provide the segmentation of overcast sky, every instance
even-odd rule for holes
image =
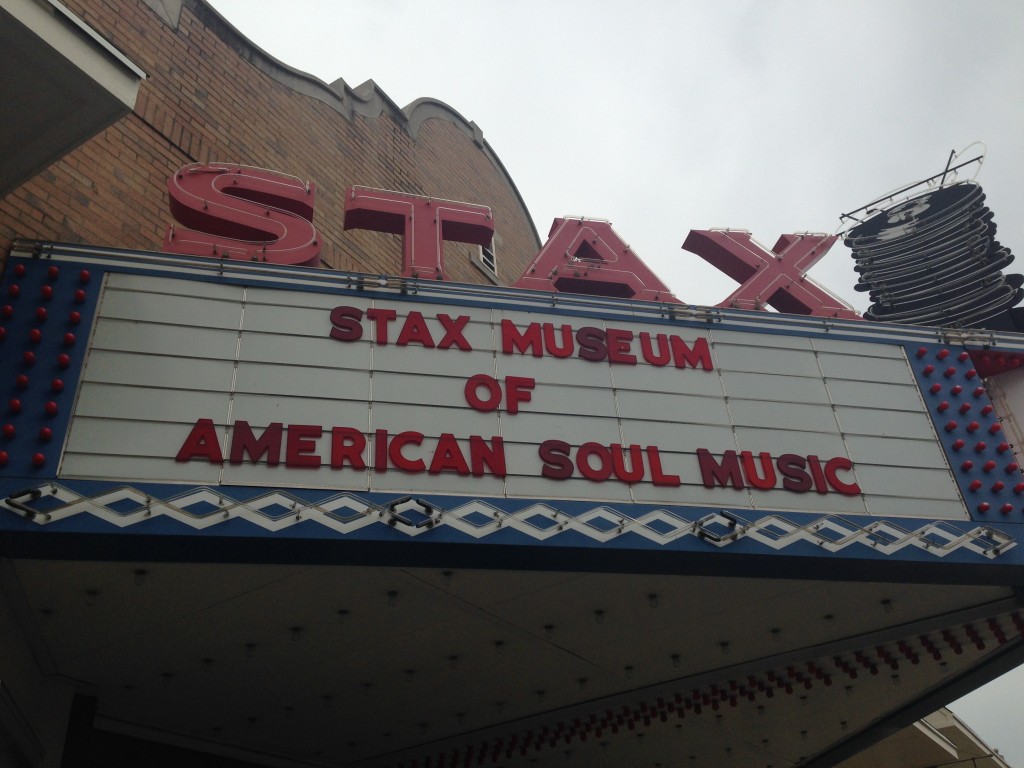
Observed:
[[[519,188],[543,238],[554,217],[569,214],[608,219],[626,242],[688,303],[715,305],[737,285],[680,247],[690,229],[722,227],[746,229],[768,246],[786,232],[840,230],[840,215],[907,184],[942,172],[951,151],[983,141],[987,159],[978,174],[1003,245],[1024,255],[1024,147],[1024,4],[1020,0],[807,2],[530,0],[485,3],[474,0],[263,1],[213,0],[213,5],[251,40],[285,63],[330,83],[340,78],[353,87],[371,78],[400,106],[424,96],[439,99],[478,124]],[[1020,670],[953,707],[1016,768],[1024,768],[1024,734],[1020,718],[1024,674]],[[867,293],[858,293],[849,251],[839,243],[810,274],[861,311],[868,307]]]

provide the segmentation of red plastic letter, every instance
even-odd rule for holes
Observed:
[[[313,185],[273,171],[239,166],[224,166],[195,163],[182,168],[167,181],[171,213],[178,222],[189,229],[169,227],[163,247],[168,252],[295,265],[317,266],[319,262],[319,238],[312,224],[315,192]]]
[[[581,218],[577,219],[555,218],[547,241],[535,258],[512,287],[538,290],[678,303],[667,287],[615,232],[607,221]]]
[[[219,464],[223,462],[218,436],[212,419],[204,418],[197,421],[176,456],[176,462],[187,462],[195,458],[206,458],[210,463]]]
[[[444,280],[443,240],[485,245],[491,244],[494,230],[493,219],[490,209],[485,206],[451,201],[391,191],[352,186],[346,192],[345,229],[363,229],[403,235],[403,277]]]
[[[862,319],[853,309],[806,276],[806,272],[831,248],[838,236],[819,234],[792,234],[780,236],[771,253],[754,241],[748,232],[729,230],[691,230],[682,247],[696,254],[742,284],[717,307],[762,310],[767,304],[784,313],[855,319]]]

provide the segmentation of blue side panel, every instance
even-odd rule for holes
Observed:
[[[0,390],[5,395],[0,407],[0,479],[19,478],[24,484],[54,476],[68,425],[102,283],[103,270],[37,259],[11,259],[0,292],[4,303],[0,309]]]
[[[969,512],[974,520],[1019,520],[1024,512],[1024,477],[1002,430],[1002,425],[970,353],[962,346],[927,344],[908,347],[907,353],[930,414]]]

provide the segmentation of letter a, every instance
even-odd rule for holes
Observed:
[[[204,418],[197,421],[174,459],[178,462],[188,462],[195,458],[204,459],[215,465],[223,463],[222,453],[214,424],[212,419]]]
[[[556,218],[549,233],[549,238],[535,258],[512,287],[537,290],[675,303],[681,303],[655,274],[622,240],[607,221],[581,218],[568,219]]]

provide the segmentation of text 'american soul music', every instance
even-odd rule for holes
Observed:
[[[255,427],[243,419],[234,422],[223,448],[217,426],[210,418],[198,418],[175,456],[178,462],[203,461],[219,465],[256,463],[304,470],[319,469],[440,474],[504,478],[508,473],[503,437],[444,433],[433,439],[416,430],[374,429],[370,435],[352,426],[271,423]],[[518,324],[504,318],[499,325],[500,354],[564,359],[574,357],[591,362],[633,366],[642,365],[709,372],[714,370],[707,338],[686,340],[675,334],[541,322]],[[857,495],[862,491],[849,475],[854,465],[845,457],[822,458],[812,454],[739,451],[731,449],[716,453],[704,447],[695,450],[702,485],[709,488],[723,487]],[[649,483],[676,488],[683,483],[674,469],[657,446],[586,441],[576,446],[556,438],[538,442],[536,471],[541,477],[558,481],[581,478],[594,482]],[[339,306],[330,311],[329,338],[346,344],[372,338],[371,344],[470,352],[474,349],[466,334],[471,317],[437,313],[429,319],[417,310],[401,315],[393,309]],[[462,390],[467,404],[479,412],[500,412],[512,417],[529,408],[537,382],[533,377],[507,376],[500,380],[487,373],[469,375]]]

